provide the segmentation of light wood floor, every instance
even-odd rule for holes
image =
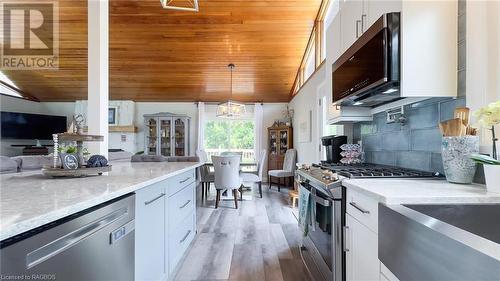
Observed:
[[[294,215],[288,201],[288,189],[282,188],[281,193],[277,191],[275,186],[270,192],[263,184],[263,199],[259,198],[257,188],[254,188],[252,201],[239,202],[239,209],[234,209],[234,201],[222,201],[218,209],[214,209],[215,190],[212,186],[208,201],[201,202],[200,191],[198,195],[197,217],[198,221],[198,233],[180,267],[175,280],[259,280],[272,280],[295,281],[310,280],[300,258],[298,249],[300,238],[300,232]],[[246,194],[253,192],[246,190]]]

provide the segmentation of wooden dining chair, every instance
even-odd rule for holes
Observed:
[[[217,192],[216,197],[215,208],[218,208],[219,203],[222,190],[231,190],[233,194],[235,206],[236,210],[238,207],[238,192],[241,187],[242,181],[239,173],[240,163],[240,156],[212,156],[212,160],[214,168],[215,175],[214,180],[215,187]]]

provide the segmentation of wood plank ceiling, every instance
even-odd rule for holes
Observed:
[[[140,101],[221,101],[229,98],[230,78],[227,64],[233,62],[236,66],[233,78],[233,99],[248,102],[287,102],[297,69],[305,49],[321,0],[199,0],[200,12],[196,13],[167,10],[162,9],[158,0],[110,0],[110,98]],[[60,69],[51,71],[3,71],[6,75],[14,81],[21,90],[44,101],[69,101],[87,98],[87,1],[59,0],[60,18]]]

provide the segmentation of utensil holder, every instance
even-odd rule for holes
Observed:
[[[476,163],[469,158],[471,154],[479,152],[479,140],[478,136],[455,136],[451,137],[443,137],[442,142],[442,157],[444,170],[447,181],[454,183],[458,183],[471,184],[476,170]]]

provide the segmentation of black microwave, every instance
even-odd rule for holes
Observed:
[[[339,105],[374,107],[386,103],[400,99],[400,93],[399,89],[400,81],[400,13],[388,13],[379,18],[367,31],[357,39],[355,43],[342,54],[332,66],[332,99],[334,104]]]

